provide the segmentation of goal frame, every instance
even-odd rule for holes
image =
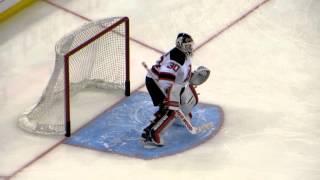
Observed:
[[[90,44],[100,37],[109,32],[113,30],[114,28],[123,23],[125,24],[125,33],[124,35],[120,34],[120,35],[125,37],[125,91],[125,96],[130,96],[130,64],[129,37],[129,18],[127,17],[123,17],[113,24],[91,38],[81,44],[64,55],[64,81],[65,87],[64,91],[65,105],[65,136],[70,138],[71,134],[71,125],[70,104],[70,83],[69,79],[70,75],[69,66],[69,59],[70,57],[81,49]]]

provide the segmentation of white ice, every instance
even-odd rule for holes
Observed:
[[[216,136],[200,146],[177,155],[153,160],[143,160],[61,144],[53,146],[64,138],[60,136],[48,137],[35,135],[24,132],[16,126],[18,116],[37,101],[45,87],[53,70],[54,62],[54,45],[56,40],[87,21],[44,2],[40,1],[4,22],[0,24],[0,177],[4,178],[15,173],[14,179],[131,179],[174,180],[178,179],[211,180],[320,180],[320,42],[320,0],[270,0],[197,50],[194,56],[194,66],[204,65],[212,70],[212,75],[206,84],[199,87],[201,102],[216,104],[224,109],[224,125]],[[78,0],[57,0],[53,2],[91,19],[98,19],[111,16],[126,16],[130,17],[131,37],[162,51],[168,51],[173,45],[177,33],[183,31],[190,33],[194,38],[197,46],[263,1],[255,0],[212,0],[186,1],[170,0],[157,1],[135,0],[128,1]],[[150,64],[159,57],[159,53],[132,41],[131,45],[132,89],[136,89],[143,84],[144,71],[140,64],[143,60]],[[120,95],[103,95],[91,98],[89,95],[83,94],[93,111],[99,111],[94,105],[99,104],[110,106],[120,99]],[[91,114],[82,113],[80,122],[73,122],[74,130],[82,125]],[[78,112],[86,112],[87,108],[79,103]],[[28,167],[20,168],[32,161]],[[107,98],[101,102],[101,97]]]

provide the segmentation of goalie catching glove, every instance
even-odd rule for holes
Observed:
[[[189,79],[189,83],[192,85],[196,85],[195,86],[203,84],[208,78],[210,74],[210,70],[207,68],[203,66],[199,66],[192,74],[192,76],[190,80]]]

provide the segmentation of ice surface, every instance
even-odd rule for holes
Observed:
[[[320,128],[320,81],[320,0],[270,0],[197,50],[193,58],[195,67],[203,64],[211,70],[211,76],[206,83],[198,87],[200,102],[220,105],[224,111],[224,125],[216,136],[194,149],[172,156],[148,161],[109,154],[63,144],[55,147],[18,173],[15,179],[136,179],[162,179],[171,180],[176,179],[231,180],[320,180],[320,174]],[[41,1],[0,25],[0,115],[0,176],[8,176],[33,160],[63,138],[34,136],[21,131],[16,125],[17,116],[37,101],[46,85],[54,66],[54,43],[63,36],[86,21]],[[130,36],[163,51],[169,50],[174,44],[174,39],[177,33],[182,31],[189,32],[194,38],[196,46],[208,39],[261,2],[256,0],[223,1],[219,0],[183,1],[166,0],[162,1],[121,0],[117,1],[86,0],[53,1],[90,19],[99,19],[103,17],[125,15],[130,17],[131,31]],[[142,60],[150,64],[159,57],[159,53],[131,41],[132,86],[134,90],[143,84],[145,72],[141,65]],[[110,106],[119,100],[119,96],[113,96],[102,102]],[[80,127],[84,122],[74,122],[76,127]],[[83,105],[83,112],[88,112],[88,106]],[[81,118],[81,109],[76,112]],[[99,99],[91,99],[100,103]],[[104,147],[110,147],[109,143]]]

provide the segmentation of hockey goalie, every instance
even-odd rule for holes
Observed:
[[[158,60],[149,70],[145,64],[144,65],[148,71],[145,82],[148,91],[154,106],[158,106],[160,108],[154,114],[154,119],[150,121],[150,123],[143,131],[141,137],[142,141],[146,147],[160,147],[164,145],[163,139],[161,138],[161,134],[172,124],[175,118],[180,119],[190,133],[194,134],[200,131],[200,128],[193,127],[191,123],[192,115],[191,110],[198,102],[198,96],[195,89],[196,86],[201,84],[207,80],[210,74],[209,70],[203,66],[198,67],[196,71],[192,72],[192,64],[191,60],[193,51],[193,46],[194,42],[191,36],[186,33],[179,33],[176,39],[176,46]]]

